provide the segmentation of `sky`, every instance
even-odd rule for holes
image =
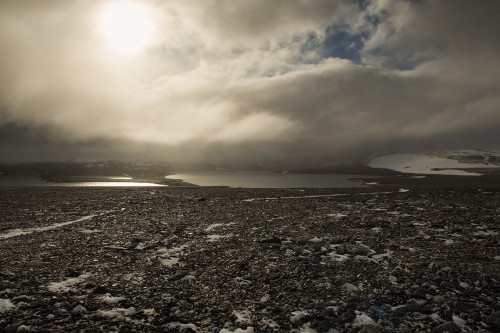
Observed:
[[[227,163],[231,162],[315,166],[361,158],[367,155],[391,152],[445,149],[500,149],[500,2],[496,0],[362,0],[356,1],[336,0],[111,0],[1,0],[0,8],[0,161],[75,160],[108,159]]]

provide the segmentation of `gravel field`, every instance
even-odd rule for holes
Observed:
[[[278,332],[500,332],[500,188],[410,188],[304,189],[155,188],[48,188],[0,188],[0,332],[204,332],[231,333]]]

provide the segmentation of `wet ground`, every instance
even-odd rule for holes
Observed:
[[[500,328],[500,188],[383,188],[370,189],[294,189],[272,190],[215,188],[23,188],[0,189],[0,331],[13,332],[114,332],[430,332],[498,332]]]

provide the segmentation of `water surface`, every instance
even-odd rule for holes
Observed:
[[[52,186],[75,187],[149,187],[164,186],[159,184],[143,182],[121,181],[88,181],[66,182],[48,182],[43,180],[36,177],[12,176],[0,176],[0,187],[13,186]],[[106,178],[107,179],[116,179],[116,177]]]
[[[259,171],[192,171],[194,172],[179,173],[166,176],[167,179],[181,179],[186,182],[202,186],[222,186],[252,188],[320,188],[343,187],[366,187],[365,185],[349,179],[353,178],[374,177],[372,176],[335,174],[306,174],[284,173],[278,173]]]

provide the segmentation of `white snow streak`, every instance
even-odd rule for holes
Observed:
[[[0,235],[0,239],[5,239],[14,237],[22,235],[30,234],[36,232],[42,232],[52,230],[59,228],[64,227],[64,226],[91,219],[96,215],[88,215],[75,220],[59,223],[43,227],[34,228],[20,229],[14,229]]]

